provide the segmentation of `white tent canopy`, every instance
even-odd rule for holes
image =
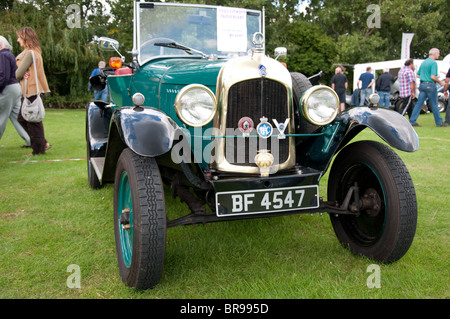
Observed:
[[[402,59],[398,60],[395,60],[378,62],[374,62],[358,64],[354,64],[353,91],[357,89],[358,80],[361,74],[365,72],[367,67],[371,66],[371,72],[376,78],[376,71],[381,70],[387,68],[389,69],[389,73],[396,77],[399,71],[404,64],[407,59]],[[444,79],[450,67],[450,54],[443,59],[436,61],[438,65],[439,78],[442,80]],[[414,59],[414,62],[416,73],[424,59]]]

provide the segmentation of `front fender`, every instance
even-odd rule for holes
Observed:
[[[300,165],[314,168],[325,172],[334,155],[364,129],[368,127],[372,130],[392,147],[407,152],[412,152],[418,149],[419,145],[419,140],[415,131],[408,121],[397,112],[382,108],[354,107],[343,112],[338,115],[334,122],[324,127],[319,134],[308,139],[297,145],[297,160]]]
[[[419,142],[418,135],[408,121],[402,115],[395,111],[383,108],[357,107],[348,110],[340,114],[337,120],[344,124],[346,128],[345,138],[341,143],[342,147],[363,129],[367,127],[371,129],[381,138],[391,146],[402,151],[411,152],[416,151],[419,146]]]
[[[172,147],[176,126],[167,116],[166,114],[158,110],[151,108],[143,108],[123,108],[114,113],[114,118],[119,134],[126,145],[137,154],[144,156],[156,157],[169,151]]]
[[[128,147],[136,153],[143,156],[154,157],[167,153],[172,147],[175,131],[177,126],[166,114],[156,109],[137,107],[133,108],[129,107],[125,107],[114,110],[109,131],[108,140],[102,178],[102,182],[114,182],[114,174],[119,156],[124,148]]]
[[[107,108],[99,101],[94,102],[90,102],[87,106],[86,117],[86,139],[88,147],[89,156],[94,157],[103,157],[105,153],[108,136],[109,125],[112,113],[111,108]]]

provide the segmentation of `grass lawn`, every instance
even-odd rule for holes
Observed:
[[[373,273],[367,271],[373,261],[355,256],[340,246],[335,236],[327,214],[301,215],[177,227],[168,230],[164,273],[160,283],[154,290],[138,291],[126,287],[120,279],[116,258],[113,225],[113,186],[109,185],[99,190],[93,190],[88,186],[86,173],[85,110],[48,110],[44,121],[46,136],[53,147],[46,154],[27,158],[23,156],[31,150],[19,148],[23,143],[10,121],[0,142],[0,298],[76,298],[85,299],[118,298],[178,299],[191,298],[232,298],[317,299],[340,298],[374,299],[395,298],[445,299],[450,297],[449,255],[450,203],[450,164],[450,128],[436,128],[431,114],[420,115],[418,121],[423,127],[416,128],[420,141],[420,149],[413,153],[398,152],[407,165],[416,188],[418,204],[418,225],[415,239],[408,253],[398,262],[380,266],[381,288],[368,288],[367,279]],[[168,190],[166,196],[168,217],[187,210],[187,206],[172,198]],[[69,265],[78,265],[80,273],[80,288],[69,288],[73,272]],[[375,134],[367,129],[356,138],[380,140]],[[321,196],[326,198],[327,175],[321,181]]]

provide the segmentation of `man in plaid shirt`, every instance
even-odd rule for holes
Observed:
[[[400,97],[402,100],[402,105],[404,106],[402,114],[405,114],[406,111],[410,118],[415,104],[413,100],[415,97],[415,84],[416,76],[415,78],[413,59],[407,59],[398,74],[398,78],[400,90]]]

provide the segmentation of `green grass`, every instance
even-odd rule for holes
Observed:
[[[48,110],[44,123],[47,139],[54,146],[46,154],[27,159],[22,155],[30,151],[19,148],[23,143],[10,122],[0,143],[0,298],[78,298],[82,299],[127,298],[169,299],[174,298],[283,298],[289,299],[318,298],[361,298],[365,299],[404,298],[450,298],[449,276],[450,176],[450,128],[435,128],[432,115],[421,115],[418,122],[423,126],[416,129],[420,138],[420,149],[413,153],[398,152],[410,171],[416,188],[419,212],[416,236],[408,253],[398,262],[388,265],[380,265],[381,288],[367,288],[367,268],[373,261],[354,256],[338,244],[327,215],[302,215],[177,227],[168,230],[164,273],[160,283],[154,290],[138,291],[126,287],[120,279],[116,258],[113,225],[113,188],[111,184],[99,190],[91,190],[86,180],[86,160],[57,162],[44,160],[85,159],[85,114],[83,110]],[[67,280],[71,273],[66,271],[70,264],[79,265],[81,273],[81,288],[68,288]],[[166,194],[168,217],[187,211],[186,206],[170,196],[169,190]],[[356,139],[380,139],[369,130],[365,130]],[[325,198],[327,175],[321,181],[320,194]]]

